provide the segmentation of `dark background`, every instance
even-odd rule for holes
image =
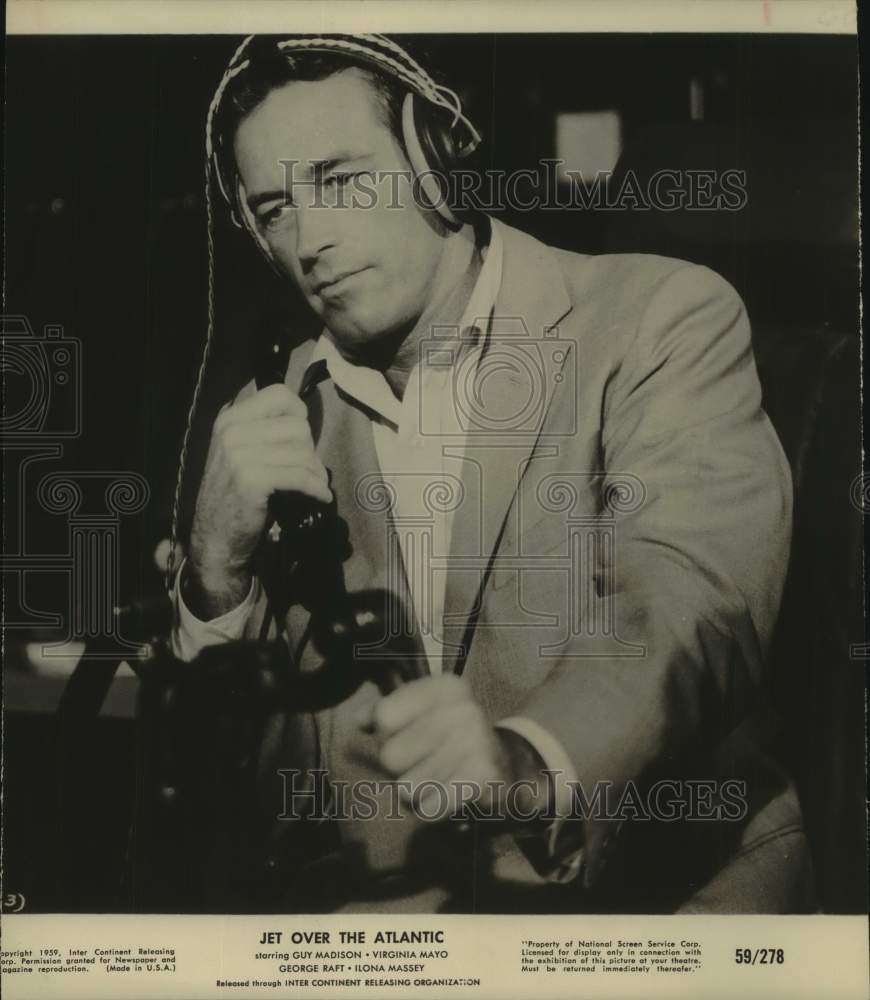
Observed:
[[[855,38],[826,36],[484,35],[410,39],[464,97],[467,112],[484,134],[483,165],[512,172],[555,155],[555,112],[616,109],[622,117],[625,152],[620,168],[746,169],[749,203],[738,213],[505,212],[503,219],[553,244],[581,252],[643,251],[682,257],[712,266],[734,283],[748,305],[768,408],[792,461],[799,492],[790,595],[780,632],[773,684],[790,721],[785,748],[805,771],[802,790],[828,909],[864,908],[863,774],[861,770],[862,666],[847,650],[863,639],[860,600],[861,517],[847,502],[850,481],[858,474],[857,59]],[[153,489],[147,510],[124,524],[121,549],[123,590],[131,595],[160,588],[150,553],[167,531],[177,457],[205,330],[204,114],[236,39],[151,36],[7,38],[5,133],[5,314],[25,314],[36,332],[53,323],[82,342],[83,435],[68,443],[54,468],[140,472]],[[6,712],[6,890],[26,893],[30,910],[128,908],[117,882],[133,780],[130,720],[101,718],[100,752],[78,817],[90,827],[75,887],[58,876],[56,736],[50,711],[57,691]],[[248,378],[252,334],[265,315],[283,310],[303,335],[314,328],[290,290],[281,286],[243,236],[220,212],[217,230],[217,338],[196,435],[191,483],[215,409]],[[61,520],[33,512],[28,524],[47,553],[65,544]],[[64,607],[65,581],[46,577],[27,599],[43,611]],[[8,643],[9,669],[39,688],[15,634]],[[689,121],[689,82],[694,78],[705,92],[703,121]],[[8,512],[17,499],[7,483]]]

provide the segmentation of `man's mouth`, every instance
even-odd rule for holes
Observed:
[[[328,297],[342,290],[346,282],[367,270],[368,266],[359,269],[343,271],[336,274],[319,280],[315,283],[314,290],[315,294]]]

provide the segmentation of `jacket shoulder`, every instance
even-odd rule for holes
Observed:
[[[739,297],[732,285],[718,273],[704,266],[681,259],[656,254],[636,253],[582,254],[557,248],[549,247],[559,266],[573,301],[608,300],[616,299],[627,305],[642,309],[664,284],[678,276],[704,294],[716,296]],[[678,279],[673,285],[682,284]]]
[[[738,315],[747,318],[743,301],[731,284],[719,274],[706,266],[667,256],[638,253],[587,255],[549,247],[559,269],[573,308],[563,322],[564,327],[582,340],[594,358],[596,345],[610,358],[622,357],[642,340],[646,343],[664,331],[685,329],[683,321],[695,314],[708,316],[711,336],[716,336],[716,326],[730,326]]]

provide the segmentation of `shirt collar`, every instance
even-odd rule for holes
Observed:
[[[325,361],[331,378],[340,389],[397,426],[400,422],[402,403],[394,395],[382,373],[374,369],[348,362],[340,353],[328,333],[324,331],[315,343],[307,365],[308,369],[320,360]],[[499,221],[489,218],[489,244],[481,248],[483,263],[459,323],[459,331],[466,336],[472,327],[476,333],[475,340],[482,348],[489,331],[490,320],[502,280],[503,244]]]

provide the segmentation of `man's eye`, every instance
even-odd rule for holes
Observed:
[[[257,220],[260,226],[264,228],[274,228],[287,218],[292,212],[294,205],[289,202],[278,204],[259,213]]]
[[[347,185],[352,179],[361,175],[360,173],[333,173],[323,181],[324,186],[332,186],[343,187]]]

